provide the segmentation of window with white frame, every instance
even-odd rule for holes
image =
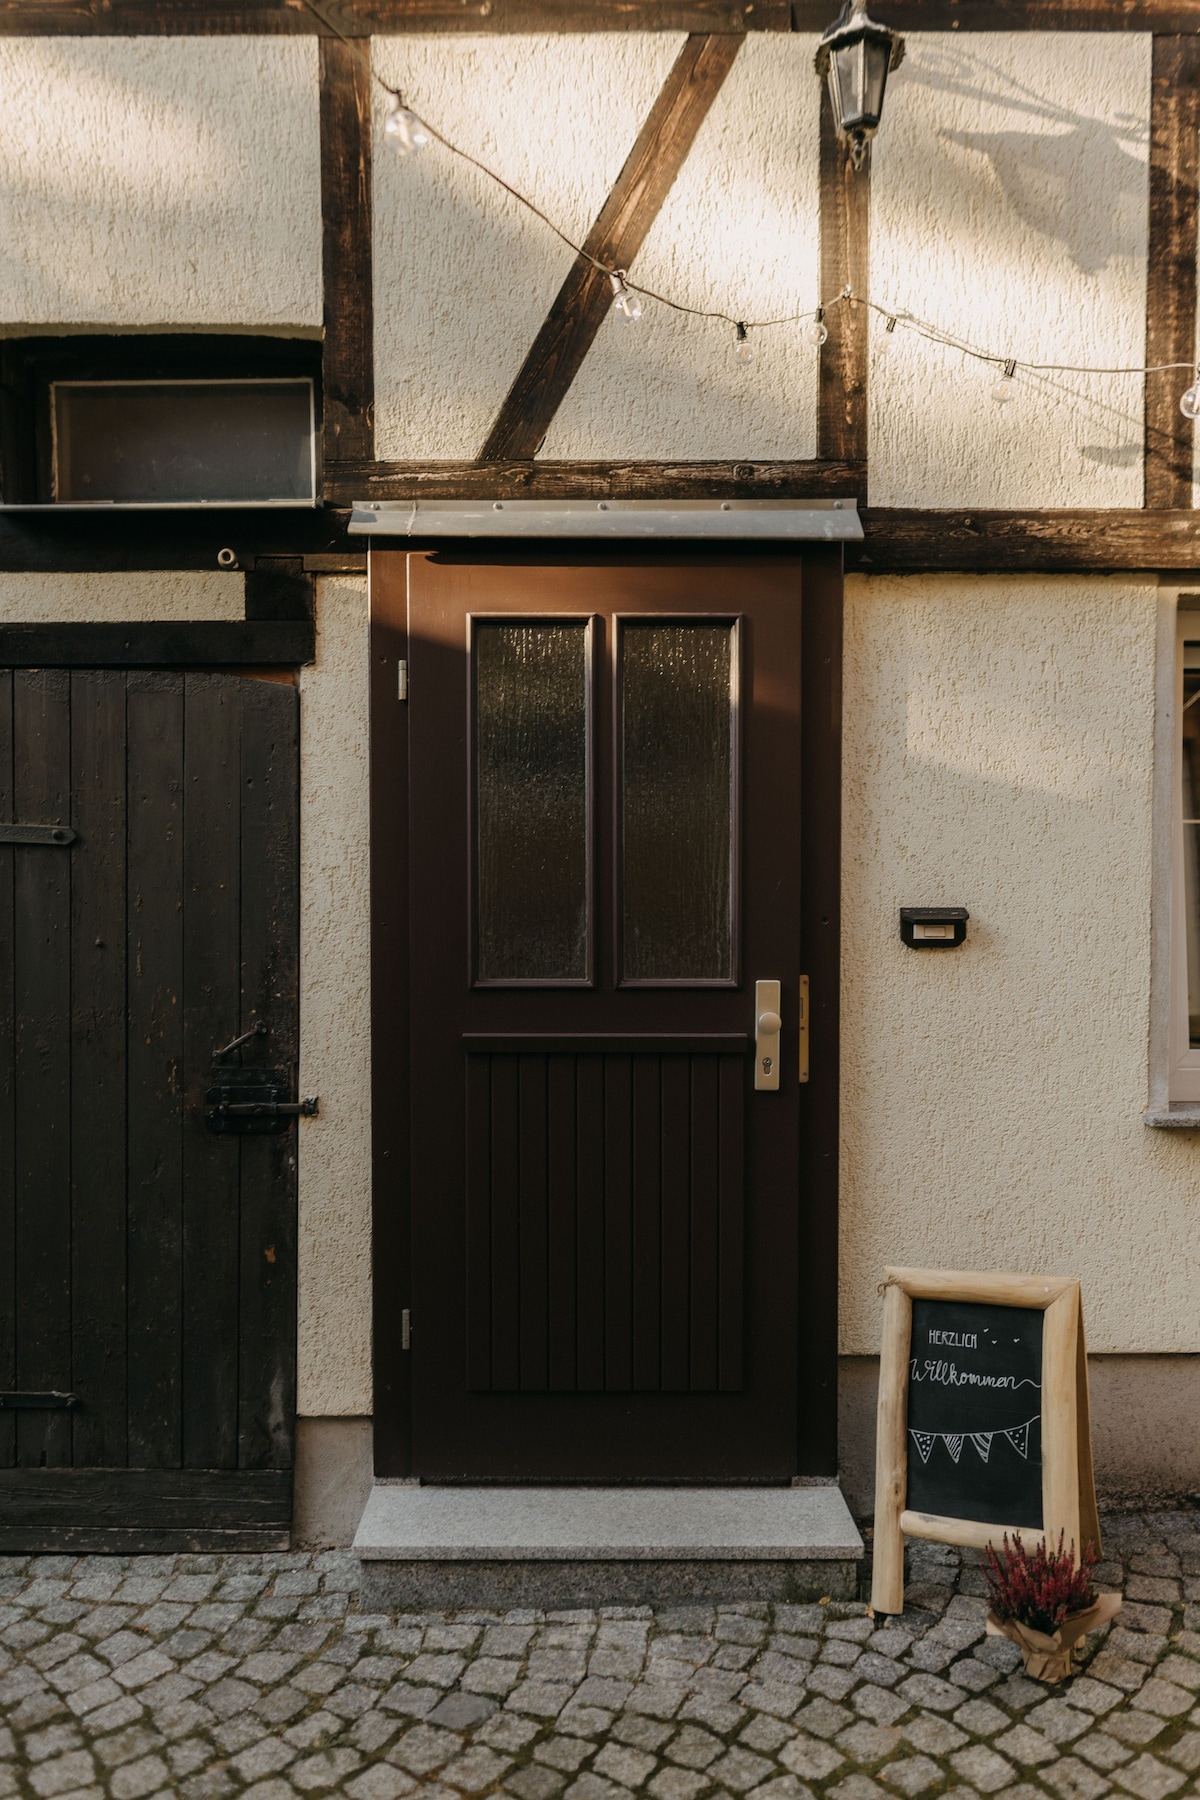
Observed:
[[[1170,1100],[1200,1104],[1200,611],[1181,606],[1177,616],[1175,674],[1176,689],[1174,758],[1171,935]]]

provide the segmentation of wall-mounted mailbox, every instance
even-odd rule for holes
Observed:
[[[965,941],[969,911],[963,907],[901,907],[900,912],[900,932],[903,942],[911,948],[932,949],[947,949],[959,946]]]

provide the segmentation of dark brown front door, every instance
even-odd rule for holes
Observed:
[[[411,1024],[412,1463],[423,1479],[787,1479],[797,1468],[801,1225],[799,1053],[802,565],[799,556],[559,557],[521,561],[448,552],[408,557]],[[755,982],[779,981],[783,1023],[776,1090],[755,1090]]]

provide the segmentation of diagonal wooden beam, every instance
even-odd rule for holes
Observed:
[[[1146,350],[1147,364],[1190,361],[1196,354],[1197,298],[1197,196],[1200,137],[1200,38],[1156,35],[1153,40],[1150,151],[1150,186]],[[1147,375],[1145,389],[1145,506],[1184,509],[1192,504],[1193,426],[1179,411],[1178,397],[1189,381],[1184,370]]]
[[[740,35],[694,34],[687,39],[584,245],[585,254],[611,267],[627,267],[640,249],[744,40]],[[612,301],[611,282],[580,255],[572,267],[503,404],[480,453],[480,462],[532,459],[585,358]]]

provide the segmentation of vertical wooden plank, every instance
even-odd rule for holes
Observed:
[[[718,1387],[719,1227],[719,1124],[716,1058],[698,1055],[691,1058],[691,1184],[690,1381],[691,1390],[712,1390]]]
[[[495,1055],[491,1063],[491,1172],[492,1387],[499,1390],[513,1390],[519,1387],[520,1212],[519,1197],[520,1168],[518,1126],[519,1085],[518,1059],[511,1055]]]
[[[688,1057],[670,1054],[662,1059],[661,1094],[662,1188],[662,1352],[661,1383],[664,1391],[686,1391],[689,1385],[690,1208],[690,1074]]]
[[[182,894],[183,677],[140,672],[127,678],[128,767],[127,874],[128,1218],[127,1260],[128,1454],[133,1467],[179,1467],[182,1447],[181,1382],[183,953]]]
[[[853,169],[848,146],[836,130],[826,83],[820,85],[820,292],[823,300],[832,300],[848,283],[857,297],[867,297],[869,238],[870,146],[861,169]],[[828,308],[825,320],[829,335],[820,352],[817,457],[866,462],[867,456],[867,380],[870,315],[866,307],[841,302]]]
[[[1074,1547],[1077,1558],[1081,1551],[1081,1515],[1078,1447],[1077,1352],[1080,1324],[1080,1288],[1074,1283],[1047,1307],[1044,1314],[1042,1365],[1042,1392],[1047,1398],[1043,1405],[1042,1450],[1043,1528],[1048,1546],[1056,1548],[1060,1532],[1065,1535],[1067,1547]]]
[[[489,1062],[485,1056],[466,1057],[466,1087],[467,1305],[467,1343],[468,1383],[473,1390],[486,1391],[493,1385],[491,1363],[492,1299],[491,1286],[491,1090]]]
[[[13,887],[15,847],[0,845],[0,1387],[16,1387],[17,1352],[16,1329],[17,1253],[15,1187],[15,1063]],[[13,823],[13,674],[7,669],[0,671],[0,822]],[[16,1451],[16,1419],[13,1413],[0,1412],[0,1469],[14,1466]]]
[[[1200,154],[1200,41],[1194,36],[1154,36],[1152,53],[1146,342],[1147,365],[1191,361],[1196,357],[1197,261],[1197,185]],[[1145,506],[1159,508],[1192,507],[1194,426],[1179,410],[1178,397],[1188,383],[1186,371],[1176,369],[1148,375],[1145,384]]]
[[[548,1386],[553,1391],[573,1391],[576,1387],[576,1217],[577,1195],[576,1166],[576,1057],[565,1054],[549,1057],[547,1099],[548,1129],[548,1185],[547,1208],[548,1230]]]
[[[297,691],[291,685],[241,679],[241,804],[240,841],[242,1033],[263,1019],[269,1031],[244,1061],[288,1068],[294,1081],[298,1054],[299,911],[299,712]],[[296,1146],[299,1121],[283,1135],[240,1138],[239,1363],[239,1468],[290,1468],[293,1459],[296,1387]]]
[[[874,1548],[871,1605],[882,1614],[899,1614],[903,1612],[904,1591],[903,1566],[904,1554],[900,1520],[906,1504],[907,1465],[906,1406],[909,1353],[911,1342],[911,1299],[889,1269],[885,1292],[877,1424]]]
[[[373,304],[371,195],[372,179],[371,83],[363,52],[369,53],[369,41],[354,46],[326,36],[320,39],[320,117],[323,242],[324,332],[322,379],[323,459],[326,466],[340,460],[373,458]]]
[[[605,1386],[608,1390],[627,1391],[632,1387],[632,1057],[608,1054],[605,1059],[604,1110],[605,1194]]]
[[[125,676],[117,671],[76,671],[70,676],[72,820],[80,836],[73,851],[71,1021],[72,1242],[71,1247],[73,1388],[83,1403],[72,1416],[73,1460],[77,1466],[119,1467],[126,1462],[126,1070],[125,1047],[126,967],[126,765]]]
[[[239,1035],[241,1014],[240,873],[240,719],[243,682],[227,675],[191,675],[186,678],[183,762],[184,1125],[183,1144],[182,1402],[184,1467],[216,1469],[238,1467],[239,1139],[207,1132],[203,1120],[204,1092],[213,1079],[212,1051]]]
[[[605,1204],[604,1059],[597,1055],[580,1055],[577,1064],[577,1152],[576,1173],[577,1199],[576,1325],[577,1335],[577,1382],[581,1391],[598,1391],[604,1388],[605,1344]]]
[[[724,1391],[736,1391],[743,1385],[745,1232],[744,1201],[746,1147],[744,1110],[746,1060],[738,1056],[719,1057],[719,1307],[719,1387]]]
[[[69,1389],[71,1382],[70,1296],[71,1180],[70,1109],[70,899],[72,850],[22,846],[15,854],[13,945],[15,969],[16,1137],[17,1386],[32,1389]],[[14,809],[19,820],[41,823],[69,823],[70,753],[69,677],[64,671],[32,670],[14,675]],[[71,1456],[70,1417],[66,1412],[21,1414],[17,1427],[18,1462],[23,1465],[68,1466]]]
[[[545,1391],[548,1380],[548,1318],[547,1171],[548,1147],[547,1094],[547,1058],[541,1055],[524,1055],[519,1058],[519,1204],[520,1226],[519,1353],[521,1390]]]
[[[635,1390],[656,1391],[661,1387],[661,1321],[662,1211],[661,1181],[662,1115],[660,1084],[661,1058],[655,1054],[633,1058],[633,1135],[632,1158],[633,1190],[633,1357],[632,1384]]]

